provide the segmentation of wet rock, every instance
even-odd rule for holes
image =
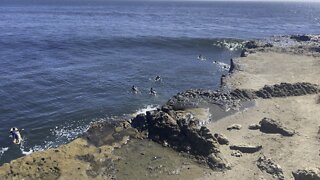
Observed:
[[[311,39],[311,37],[307,35],[293,35],[289,38],[291,39],[295,39],[297,41],[310,41]]]
[[[284,180],[284,177],[282,168],[278,165],[271,159],[269,158],[264,157],[266,156],[261,156],[257,161],[257,163],[256,163],[258,167],[261,171],[267,172],[267,173],[272,175],[273,177],[274,178],[280,180]]]
[[[257,130],[261,128],[261,125],[259,124],[250,124],[248,127],[248,129],[253,130]]]
[[[223,134],[215,133],[214,136],[217,140],[220,145],[228,145],[229,143],[229,141]]]
[[[248,49],[254,49],[259,47],[259,45],[257,41],[248,41],[245,45],[244,47]]]
[[[276,133],[280,134],[284,136],[293,136],[295,134],[294,130],[289,129],[285,127],[281,124],[281,122],[273,120],[273,119],[268,118],[264,117],[259,123],[261,126],[260,131],[266,133]]]
[[[233,124],[229,126],[228,125],[227,130],[239,130],[243,127],[239,124]]]
[[[237,150],[243,153],[254,153],[261,150],[262,148],[262,146],[260,145],[253,146],[251,145],[231,145],[230,148],[232,150]]]
[[[320,170],[319,168],[317,169],[300,169],[291,173],[293,174],[295,180],[320,180]]]

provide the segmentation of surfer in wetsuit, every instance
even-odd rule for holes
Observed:
[[[152,87],[150,90],[150,94],[152,95],[156,95],[157,93]]]
[[[21,133],[20,135],[20,130],[18,128],[14,127],[10,129],[10,133],[13,139],[13,143],[18,144],[20,144],[22,140]]]
[[[133,93],[137,93],[138,92],[138,88],[133,85],[131,89]]]
[[[158,74],[155,78],[156,83],[157,82],[161,81],[161,78]]]

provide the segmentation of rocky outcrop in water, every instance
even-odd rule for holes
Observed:
[[[284,136],[293,136],[295,134],[294,130],[289,129],[285,127],[278,121],[268,118],[263,118],[259,123],[261,127],[260,126],[260,131],[266,133],[275,133],[280,134]]]
[[[258,158],[256,165],[257,163],[258,168],[262,171],[268,172],[267,173],[272,175],[274,179],[283,180],[284,180],[284,177],[282,168],[278,165],[271,159],[264,156]]]
[[[290,39],[293,39],[297,41],[310,41],[311,40],[311,36],[305,35],[292,35],[291,34]]]

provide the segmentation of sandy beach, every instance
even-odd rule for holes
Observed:
[[[197,109],[190,107],[183,109],[169,109],[165,107],[155,113],[135,119],[135,123],[140,119],[144,119],[148,124],[135,125],[128,120],[117,124],[111,129],[105,129],[97,125],[86,135],[58,148],[34,153],[5,164],[0,167],[0,177],[7,179],[148,179],[290,179],[320,179],[320,89],[314,91],[304,87],[310,86],[298,84],[292,87],[301,87],[301,89],[286,89],[287,85],[281,90],[288,92],[289,96],[277,97],[271,95],[282,93],[274,90],[268,98],[255,97],[246,99],[254,102],[254,106],[243,109],[216,121],[211,121],[207,118],[214,118],[214,113],[210,116],[209,112],[213,112],[211,102],[197,104]],[[224,85],[230,90],[248,90],[256,93],[267,85],[272,86],[282,83],[294,84],[299,83],[311,83],[311,89],[320,86],[320,62],[319,51],[310,50],[310,47],[318,47],[318,45],[298,41],[296,46],[280,47],[265,47],[261,46],[247,49],[250,53],[245,57],[238,58],[234,60],[237,67],[231,74],[227,75]],[[188,125],[180,125],[180,119],[186,119],[188,115],[193,116]],[[189,138],[200,143],[190,142],[184,143],[176,140],[180,139],[184,140]],[[265,126],[261,120],[265,118],[274,125]],[[306,51],[299,53],[293,49],[299,46]],[[177,135],[177,139],[168,136],[164,132],[173,132],[172,136]],[[154,122],[150,122],[147,117],[152,117]],[[158,133],[159,128],[166,131]],[[91,141],[97,137],[99,141]],[[191,125],[194,121],[197,125]],[[230,99],[235,100],[232,95]]]

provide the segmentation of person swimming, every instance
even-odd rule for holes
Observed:
[[[138,88],[133,85],[131,89],[133,93],[137,93],[138,92]]]
[[[14,127],[10,129],[10,133],[13,139],[13,143],[18,144],[20,144],[22,140],[21,134],[19,129],[15,127]]]
[[[150,90],[150,94],[152,95],[156,95],[157,93],[152,87]]]
[[[156,83],[157,82],[161,81],[161,78],[158,74],[155,78]]]

